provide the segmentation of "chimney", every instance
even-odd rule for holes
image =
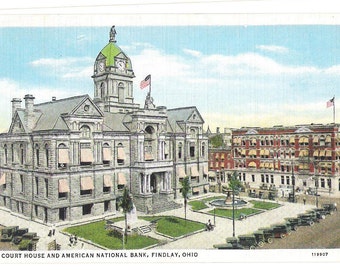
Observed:
[[[220,133],[220,128],[218,126],[216,129],[216,133]]]
[[[26,128],[30,131],[33,129],[34,125],[34,99],[33,95],[28,94],[24,96],[25,102],[25,114],[24,116]]]
[[[56,97],[54,95],[52,98],[52,102],[56,101]]]
[[[12,102],[12,120],[14,116],[16,111],[17,111],[17,109],[21,108],[21,104],[22,100],[19,98],[13,98],[11,102]]]

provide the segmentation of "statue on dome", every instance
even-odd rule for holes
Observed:
[[[145,102],[144,109],[155,109],[156,106],[154,105],[153,100],[153,99],[150,94],[150,91],[149,91],[146,97]]]
[[[110,40],[108,41],[112,42],[116,42],[116,39],[115,38],[117,33],[115,29],[115,25],[114,24],[111,28],[110,33]]]

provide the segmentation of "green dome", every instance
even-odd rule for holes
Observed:
[[[130,60],[128,56],[123,52],[119,46],[117,46],[115,42],[109,42],[101,51],[99,55],[102,54],[106,59],[106,66],[115,66],[115,59],[118,55],[119,58],[123,58],[127,60],[127,69],[132,69],[131,61]],[[98,55],[97,59],[99,57]]]

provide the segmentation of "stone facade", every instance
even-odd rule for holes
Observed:
[[[21,107],[22,99],[12,98],[12,122],[8,132],[0,135],[0,206],[31,219],[47,223],[72,222],[83,218],[113,215],[119,210],[119,200],[126,186],[133,195],[134,203],[139,211],[154,213],[181,206],[173,201],[180,196],[181,180],[187,176],[191,179],[192,195],[208,192],[208,140],[203,131],[204,121],[196,107],[169,109],[163,106],[154,106],[150,88],[143,108],[134,102],[133,93],[133,82],[134,74],[130,58],[116,45],[114,27],[110,33],[110,41],[100,52],[95,60],[93,77],[94,85],[94,98],[84,95],[57,100],[54,96],[50,102],[35,104],[33,95],[24,96],[25,106]]]

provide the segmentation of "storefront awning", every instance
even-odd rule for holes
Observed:
[[[256,164],[253,160],[252,162],[249,162],[248,167],[256,168]]]
[[[117,151],[118,153],[117,158],[120,160],[125,160],[126,158],[125,152],[124,149],[125,148],[119,147]]]
[[[127,181],[126,183],[126,178],[124,173],[120,172],[118,174],[117,184],[120,185],[126,185]]]
[[[193,193],[196,193],[200,191],[200,188],[198,187],[193,187],[192,190]]]
[[[103,184],[104,187],[113,187],[113,185],[111,175],[104,175]]]
[[[253,149],[249,151],[248,155],[251,156],[256,156],[256,150]]]
[[[185,178],[186,176],[184,169],[185,168],[178,168],[178,177],[181,178]]]
[[[67,193],[69,192],[69,188],[68,181],[67,179],[59,179],[58,182],[58,189],[59,193]]]
[[[199,173],[196,166],[192,167],[191,168],[191,176],[194,177],[198,177],[199,175]]]
[[[206,176],[208,173],[208,167],[206,166],[204,166],[203,172]]]
[[[6,175],[7,174],[3,173],[0,178],[0,185],[2,185],[6,184]]]
[[[93,190],[94,188],[93,178],[91,176],[87,176],[85,177],[81,177],[81,190]]]
[[[88,162],[92,163],[93,161],[93,154],[92,149],[88,148],[83,148],[85,149],[81,149],[81,162]]]
[[[304,144],[309,143],[309,141],[308,137],[301,137],[299,140],[299,144]]]
[[[331,136],[328,135],[325,140],[326,143],[331,143]]]
[[[113,157],[112,159],[112,153],[111,148],[107,147],[104,147],[103,150],[103,160],[106,161],[112,161]]]
[[[301,150],[299,154],[299,157],[308,157],[309,155],[309,154],[308,150]]]
[[[69,163],[69,151],[67,150],[70,150],[65,148],[61,148],[59,149],[58,150],[58,163],[67,164]]]
[[[147,152],[144,153],[144,158],[146,161],[150,160],[154,160],[154,158],[152,154],[153,153]]]
[[[290,144],[294,144],[295,142],[295,137],[290,137],[289,142]]]
[[[319,156],[319,150],[315,150],[313,154],[313,157],[315,157]]]
[[[313,139],[313,143],[318,143],[319,141],[319,137],[317,136],[316,135]]]
[[[330,150],[326,150],[326,154],[325,152],[326,157],[332,157],[332,151]]]

